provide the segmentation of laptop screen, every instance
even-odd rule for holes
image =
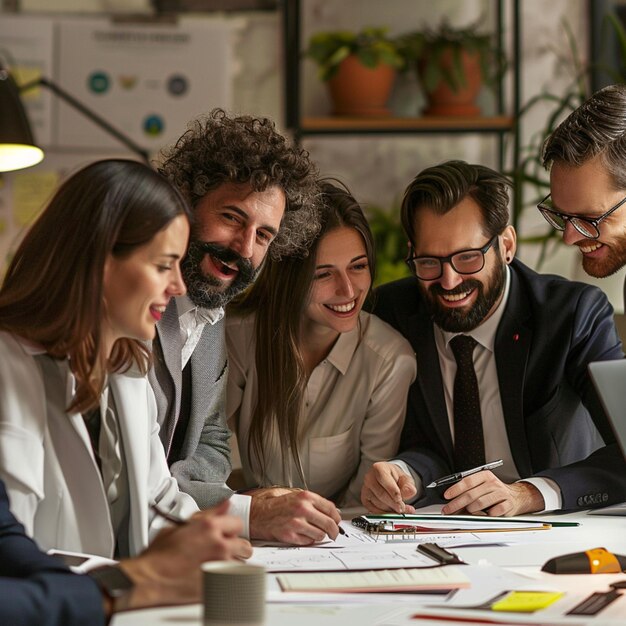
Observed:
[[[616,360],[590,363],[588,367],[594,385],[602,403],[604,410],[612,425],[617,440],[626,459],[626,359]]]

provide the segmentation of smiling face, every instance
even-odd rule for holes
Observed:
[[[515,231],[508,225],[495,243],[485,254],[485,264],[482,270],[473,274],[458,274],[449,263],[443,263],[443,274],[439,279],[428,281],[418,280],[426,304],[434,322],[443,329],[450,332],[468,332],[489,318],[500,302],[505,282],[504,258],[512,258],[515,252]],[[415,256],[431,256],[444,257],[465,249],[475,249],[483,247],[491,237],[484,232],[482,213],[479,206],[471,197],[466,197],[456,207],[441,216],[426,208],[416,213],[416,238],[414,252]]]
[[[226,305],[230,300],[253,282],[273,240],[278,232],[286,204],[285,193],[278,187],[271,187],[261,192],[251,191],[249,186],[226,183],[205,195],[195,208],[196,221],[188,253],[183,263],[182,270],[191,300],[198,306],[215,308]]]
[[[156,324],[160,319],[171,297],[184,294],[185,289],[180,270],[180,260],[184,256],[189,236],[189,224],[186,216],[180,215],[172,220],[167,226],[156,234],[150,242],[137,248],[127,256],[121,257],[110,256],[106,259],[103,283],[103,296],[105,304],[106,315],[103,325],[103,336],[108,354],[114,342],[123,337],[141,340],[149,340],[154,337]]]
[[[599,157],[594,157],[579,167],[575,167],[556,162],[551,166],[550,183],[552,202],[555,209],[562,212],[583,217],[595,218],[606,212],[626,196],[626,189],[616,189],[606,169],[602,164]],[[598,224],[600,235],[598,239],[587,239],[568,222],[562,236],[565,244],[577,246],[581,252],[583,268],[590,275],[596,277],[606,277],[616,272],[626,264],[626,207],[621,207]]]
[[[371,285],[371,277],[365,245],[361,236],[355,229],[347,227],[339,227],[325,234],[318,244],[313,282],[305,315],[304,331],[329,332],[336,334],[347,332],[355,328],[362,307]]]

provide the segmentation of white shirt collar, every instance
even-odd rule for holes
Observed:
[[[349,332],[340,333],[326,360],[331,364],[343,375],[345,375],[356,350],[360,342],[362,333],[362,323],[365,319],[361,313],[359,316],[359,323]]]
[[[178,316],[180,318],[189,313],[197,314],[201,319],[213,325],[219,321],[224,317],[224,308],[220,307],[209,309],[203,307],[199,307],[192,302],[188,295],[175,297]]]

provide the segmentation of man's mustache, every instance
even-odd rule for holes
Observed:
[[[222,262],[230,265],[235,264],[239,271],[244,276],[254,276],[254,268],[250,260],[243,258],[240,254],[228,247],[213,243],[192,240],[189,245],[187,256],[198,264],[206,254],[209,254]]]
[[[437,283],[434,284],[429,287],[429,292],[433,295],[457,295],[465,293],[473,289],[479,289],[483,286],[481,282],[474,279],[470,279],[464,281],[452,289],[446,290],[441,284]]]

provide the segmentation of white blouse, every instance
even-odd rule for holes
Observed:
[[[270,441],[265,450],[265,486],[273,484],[307,488],[344,506],[358,505],[363,478],[374,462],[391,458],[396,455],[405,414],[408,390],[416,375],[415,355],[408,341],[390,326],[375,316],[361,311],[360,323],[353,331],[341,334],[326,359],[313,370],[307,385],[301,427],[305,435],[300,447],[300,453],[306,484],[301,481],[294,461],[290,455],[283,473],[283,461],[276,433],[270,433]],[[248,457],[248,432],[253,410],[256,404],[258,383],[255,360],[255,317],[251,315],[244,318],[233,316],[227,317],[226,332],[229,355],[229,374],[227,398],[227,412],[230,426],[237,436],[246,484],[250,487],[257,486],[262,475],[257,460]]]

